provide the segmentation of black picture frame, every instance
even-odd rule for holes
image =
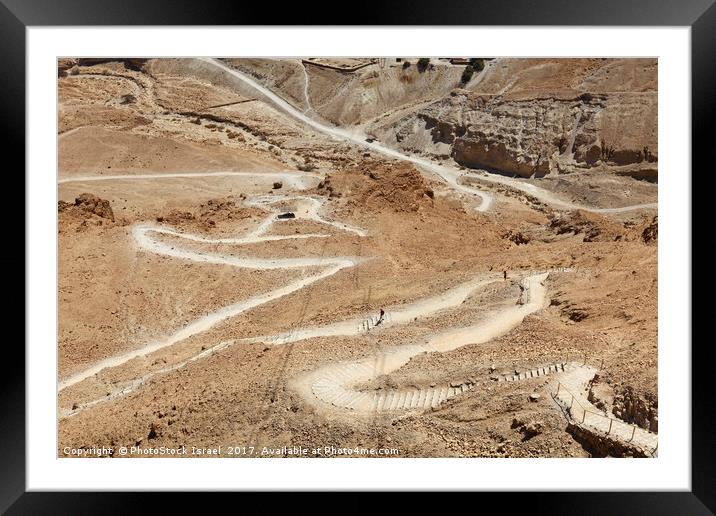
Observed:
[[[692,142],[692,168],[708,172],[707,161],[712,146],[708,140],[714,125],[714,92],[716,88],[716,8],[713,0],[568,0],[534,1],[506,0],[432,2],[419,0],[406,4],[381,4],[373,6],[363,3],[350,14],[350,25],[411,25],[680,26],[691,26]],[[0,0],[0,51],[5,77],[0,81],[1,123],[6,146],[5,158],[14,157],[14,170],[6,167],[4,181],[15,181],[14,188],[17,213],[24,212],[25,187],[24,180],[25,154],[25,31],[29,26],[184,25],[281,25],[286,24],[335,25],[336,20],[322,20],[316,17],[316,12],[338,12],[334,9],[282,4],[280,9],[267,1],[247,5],[209,0],[154,0],[110,2],[103,0]],[[514,512],[529,509],[529,513],[628,514],[714,514],[716,510],[716,443],[710,422],[715,401],[708,384],[710,376],[707,341],[691,347],[692,365],[692,490],[688,492],[652,492],[532,493],[528,496],[512,493],[479,495],[505,505],[505,511]],[[2,406],[0,472],[0,510],[9,514],[67,514],[136,512],[140,494],[123,492],[109,493],[26,492],[25,357],[17,339],[6,338],[9,364],[2,373]],[[7,270],[25,270],[25,246],[16,246],[23,251],[2,259]],[[162,496],[163,510],[186,507],[185,495]],[[25,242],[25,226],[16,222],[7,229],[9,242]],[[24,304],[15,302],[15,311],[24,310]],[[489,506],[482,499],[479,506],[486,510]],[[347,504],[357,510],[364,504]],[[18,285],[16,292],[24,292],[24,286]]]

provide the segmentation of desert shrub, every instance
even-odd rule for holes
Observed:
[[[464,84],[468,83],[471,79],[474,73],[474,69],[471,65],[467,65],[464,70],[461,77],[461,83]]]
[[[423,72],[428,66],[430,62],[430,58],[420,58],[417,62],[417,67],[420,72]]]
[[[402,68],[405,69],[409,68],[411,65],[412,64],[408,61],[404,61],[406,62],[403,62]]]

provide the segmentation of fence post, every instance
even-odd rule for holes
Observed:
[[[633,439],[635,435],[636,426],[634,424],[631,437],[629,440],[630,443]]]
[[[582,423],[586,422],[585,421],[587,411],[583,409],[583,414]]]
[[[613,419],[610,418],[610,423],[609,428],[607,434],[610,434],[612,427]]]

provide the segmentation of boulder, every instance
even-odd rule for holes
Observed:
[[[531,421],[525,425],[522,429],[523,435],[524,433],[526,440],[542,433],[544,429],[544,424],[539,421]]]

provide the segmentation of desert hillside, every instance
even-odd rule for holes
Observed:
[[[443,98],[420,108],[402,111],[373,123],[368,130],[390,144],[407,151],[425,153],[436,159],[453,159],[458,165],[526,177],[594,170],[624,174],[656,181],[658,162],[656,60],[574,59],[570,60],[493,60],[481,81],[471,87],[455,89]]]
[[[58,240],[58,377],[59,455],[100,445],[134,448],[133,457],[162,446],[219,450],[219,456],[235,456],[230,447],[252,448],[251,456],[292,456],[283,445],[395,451],[398,457],[651,457],[658,453],[657,325],[658,227],[657,62],[644,59],[575,59],[321,58],[270,59],[59,59],[58,64]]]

